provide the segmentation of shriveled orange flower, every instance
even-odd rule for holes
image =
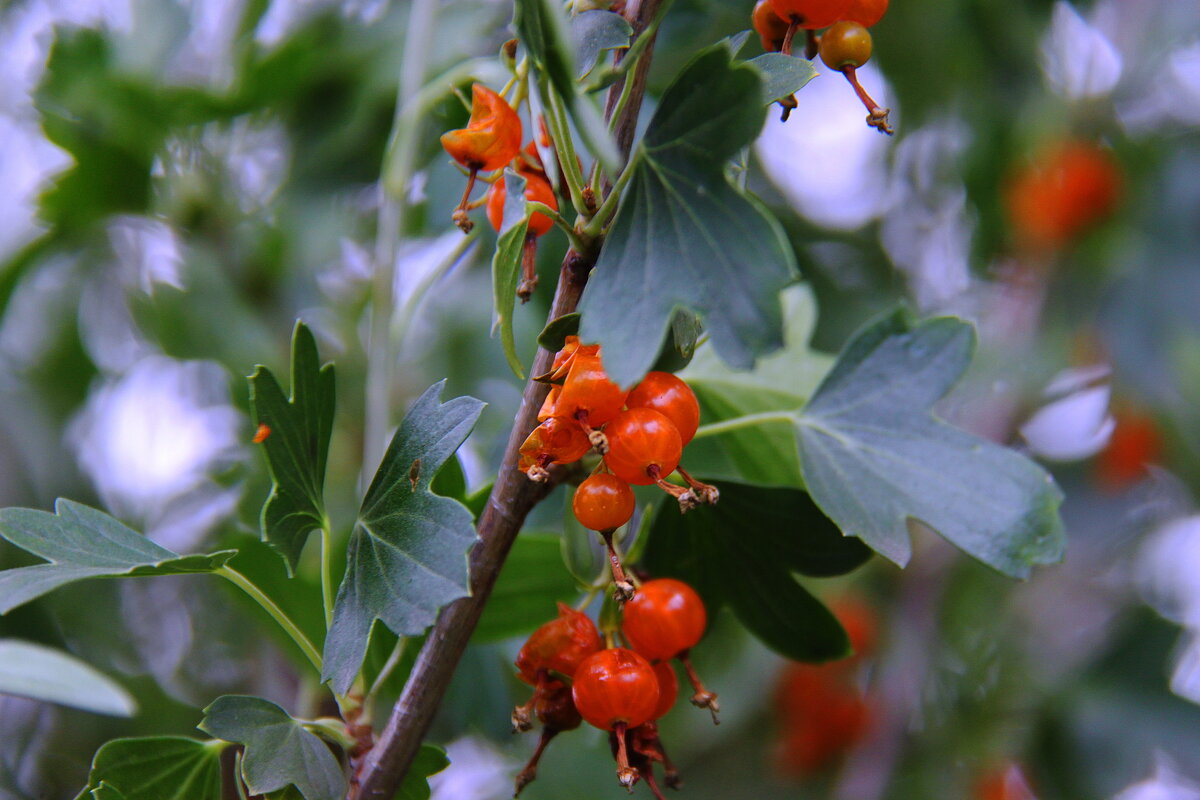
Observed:
[[[457,161],[468,169],[490,171],[503,168],[519,153],[523,134],[522,125],[519,117],[503,97],[484,85],[476,83],[472,88],[472,107],[470,119],[466,128],[449,131],[441,136],[441,142],[445,150]]]

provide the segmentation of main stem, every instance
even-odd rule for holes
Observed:
[[[550,482],[534,483],[517,469],[519,447],[537,423],[537,415],[549,387],[531,379],[525,388],[495,485],[477,525],[480,540],[470,554],[471,595],[444,607],[426,640],[403,691],[378,740],[358,770],[356,800],[391,800],[418,752],[462,654],[480,618],[500,570],[529,511],[554,488]],[[575,311],[598,252],[581,253],[571,249],[563,261],[549,320]],[[649,66],[652,42],[629,80],[636,82],[614,130],[619,150],[627,158],[631,148]],[[664,0],[631,0],[625,10],[636,34],[644,31]],[[554,354],[539,348],[530,375],[541,375],[550,369]],[[622,86],[610,91],[610,109],[614,106]]]

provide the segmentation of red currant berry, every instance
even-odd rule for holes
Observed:
[[[679,685],[677,676],[670,661],[663,661],[653,666],[655,675],[658,681],[660,693],[658,706],[651,717],[651,722],[664,716],[673,708],[677,699]]]
[[[642,381],[631,391],[626,399],[626,408],[645,408],[657,411],[667,417],[675,426],[680,436],[682,445],[686,446],[692,439],[699,425],[700,411],[695,394],[685,381],[670,373],[657,371],[648,373]]]
[[[858,23],[868,28],[874,26],[888,10],[889,0],[851,0],[850,6],[843,14],[841,19]]]
[[[850,0],[770,0],[773,9],[780,18],[790,22],[794,21],[799,27],[807,29],[817,29],[826,27],[841,19],[850,4]]]
[[[776,52],[781,49],[789,27],[789,23],[777,15],[772,7],[771,0],[758,0],[752,12],[752,26],[759,36],[764,50],[768,52]]]
[[[585,658],[601,650],[603,645],[595,624],[586,615],[559,602],[558,607],[559,617],[538,627],[522,647],[515,662],[521,680],[531,685],[538,685],[539,673],[553,671],[570,678]]]
[[[550,184],[544,177],[533,172],[521,172],[526,181],[524,195],[527,200],[540,202],[555,210],[558,209],[557,199]],[[505,179],[502,177],[491,184],[486,196],[486,215],[491,225],[496,231],[500,231],[503,224],[506,195]],[[541,212],[534,212],[529,219],[528,232],[536,237],[547,233],[553,225],[552,219]]]
[[[666,416],[652,409],[636,408],[624,412],[614,418],[605,428],[604,432],[608,440],[609,450],[604,459],[608,467],[619,479],[634,485],[648,485],[671,474],[677,468],[683,445],[678,431]]]
[[[544,421],[532,431],[520,448],[522,470],[528,472],[530,468],[535,466],[543,468],[553,463],[571,463],[581,458],[591,447],[590,442],[579,426],[570,420],[557,416],[552,416]]]
[[[706,611],[698,594],[687,584],[676,579],[662,578],[648,581],[642,584],[637,593],[624,607],[622,631],[634,650],[652,661],[670,659],[691,648],[698,643],[706,628]]]
[[[612,730],[616,724],[623,723],[630,729],[646,723],[658,707],[660,690],[654,670],[646,659],[633,651],[622,648],[613,648],[594,653],[581,663],[575,673],[573,684],[573,696],[576,707],[585,721],[602,730]]]
[[[573,510],[576,517],[583,526],[593,530],[606,531],[617,528],[629,521],[635,509],[636,501],[633,493],[628,484],[613,475],[600,473],[589,477],[580,484],[573,497]]]
[[[1122,181],[1119,168],[1109,152],[1089,142],[1066,140],[1051,146],[1032,164],[1016,173],[1009,181],[1006,198],[1009,217],[1023,245],[1033,249],[1054,249],[1062,246],[1113,212],[1120,198]]]
[[[600,355],[584,353],[581,347],[575,354],[558,403],[557,414],[578,419],[581,412],[586,413],[586,422],[589,426],[599,427],[619,414],[624,403],[627,393],[609,379],[603,368]]]
[[[865,27],[857,22],[847,21],[840,21],[830,27],[821,37],[819,51],[822,61],[833,70],[841,71],[847,67],[859,68],[869,60],[872,50],[872,37]]]

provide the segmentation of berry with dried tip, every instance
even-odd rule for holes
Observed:
[[[442,135],[441,142],[444,148],[456,161],[472,171],[490,171],[504,168],[520,151],[522,136],[522,125],[519,117],[504,98],[484,85],[476,83],[472,88],[472,106],[470,118],[465,128],[450,131]]]
[[[686,446],[692,439],[699,425],[700,409],[695,394],[685,381],[670,373],[655,371],[647,374],[639,384],[633,388],[625,400],[627,409],[646,408],[659,412],[672,421],[680,436],[682,445]]]
[[[623,648],[610,648],[593,654],[581,663],[575,673],[573,684],[573,696],[576,707],[586,722],[603,730],[612,730],[620,723],[632,729],[648,721],[658,707],[660,693],[659,682],[649,662],[636,652]]]
[[[520,447],[519,469],[535,480],[544,480],[546,468],[555,463],[571,463],[580,459],[590,449],[591,445],[587,437],[577,424],[560,416],[550,416],[532,431]]]
[[[615,529],[629,521],[636,507],[636,499],[628,484],[613,475],[602,473],[598,473],[589,477],[582,482],[574,494],[572,505],[575,516],[583,526],[596,531],[607,531]]]
[[[620,479],[635,485],[649,485],[657,482],[674,472],[678,465],[682,450],[682,440],[673,423],[663,414],[647,408],[634,408],[617,415],[605,428],[609,449],[605,457],[606,466]]]
[[[499,232],[503,226],[506,197],[506,188],[505,181],[502,177],[491,184],[486,196],[486,215],[494,230]],[[548,180],[535,172],[521,172],[526,181],[524,195],[527,200],[540,202],[557,211],[558,207],[557,199]],[[553,225],[552,219],[542,212],[535,212],[529,217],[528,232],[536,237],[547,233]]]
[[[671,578],[658,578],[643,583],[634,598],[625,604],[622,631],[634,650],[652,661],[670,659],[694,647],[704,634],[707,621],[706,610],[700,597],[687,583]]]
[[[588,616],[559,602],[557,618],[544,624],[534,631],[519,652],[515,663],[521,680],[531,685],[539,685],[539,674],[554,672],[569,678],[574,675],[581,662],[602,649],[603,643],[594,623]]]
[[[828,29],[821,37],[819,51],[822,61],[833,70],[841,71],[848,67],[859,68],[869,60],[872,52],[872,36],[861,23],[850,21],[839,21]]]
[[[850,0],[770,0],[773,9],[779,17],[804,29],[818,29],[826,27],[843,18],[846,11],[850,5]]]

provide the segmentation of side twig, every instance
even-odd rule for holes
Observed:
[[[520,445],[537,423],[536,417],[549,387],[533,380],[526,385],[496,482],[477,526],[480,541],[470,553],[471,595],[444,608],[422,648],[405,687],[377,741],[357,770],[355,800],[390,800],[418,752],[462,654],[480,618],[498,574],[529,511],[553,489],[553,482],[533,483],[517,469]],[[553,319],[575,310],[598,253],[569,251],[564,260],[549,319]],[[636,84],[614,130],[620,152],[627,157],[631,148],[650,61],[651,42],[631,78]],[[627,14],[636,33],[645,29],[665,0],[645,0],[627,4]],[[550,370],[553,354],[540,348],[530,374],[538,375]],[[610,93],[610,110],[619,95]],[[611,90],[619,94],[620,85]]]

